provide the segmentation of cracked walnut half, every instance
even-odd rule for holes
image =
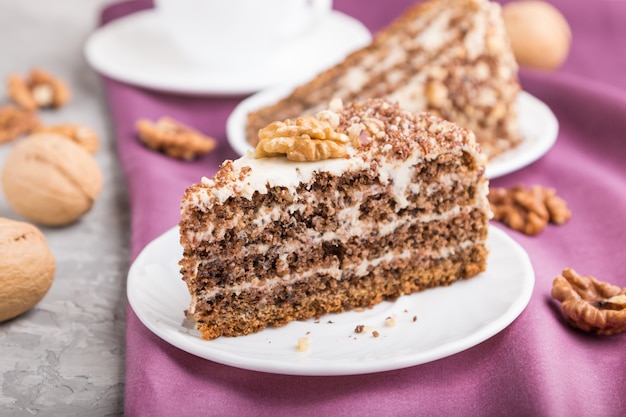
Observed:
[[[8,96],[17,104],[24,109],[32,111],[42,108],[58,108],[65,104],[70,98],[70,91],[67,85],[60,79],[41,69],[35,68],[29,73],[28,77],[24,78],[16,74],[10,75],[7,79],[7,84]]]
[[[152,149],[163,153],[176,159],[191,160],[201,155],[211,151],[218,145],[216,140],[197,131],[169,117],[162,117],[156,123],[143,119],[137,121],[136,126],[139,135],[139,139],[147,146]]]
[[[490,188],[488,197],[495,220],[503,223],[512,229],[519,231],[528,235],[537,235],[550,223],[559,225],[568,221],[572,217],[565,201],[557,195],[555,189],[536,185],[528,189],[521,184],[510,188]]]
[[[581,276],[572,269],[568,268],[554,279],[551,296],[561,302],[561,310],[570,325],[579,329],[601,335],[612,335],[626,331],[626,289],[598,280],[591,276]]]
[[[8,142],[13,140],[22,135],[31,133],[32,131],[40,126],[40,122],[35,112],[16,107],[11,105],[0,107],[0,143]]]

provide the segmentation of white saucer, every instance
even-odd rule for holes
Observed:
[[[263,62],[251,62],[247,68],[225,68],[205,67],[190,60],[177,49],[164,31],[158,15],[155,9],[149,9],[115,20],[93,32],[87,40],[84,50],[88,62],[97,71],[112,78],[128,83],[161,91],[207,95],[232,95],[249,94],[280,83],[298,84],[342,60],[347,54],[368,44],[371,40],[371,34],[364,25],[347,15],[334,11],[311,32],[282,45],[276,53]]]
[[[521,92],[518,97],[518,107],[520,128],[522,136],[522,143],[513,149],[493,158],[489,163],[486,169],[486,176],[492,179],[518,170],[534,162],[546,153],[555,143],[558,131],[558,122],[554,114],[547,105],[535,97],[526,92]],[[292,87],[280,86],[267,89],[251,96],[242,101],[233,111],[227,121],[227,134],[230,145],[239,155],[243,155],[254,148],[246,141],[245,129],[248,113],[273,103],[286,96],[292,91]]]
[[[210,341],[204,340],[183,315],[189,305],[189,294],[179,272],[178,260],[182,257],[178,227],[173,228],[147,245],[130,267],[127,283],[127,293],[130,304],[140,320],[155,334],[176,347],[202,358],[240,368],[281,374],[304,375],[343,375],[360,374],[398,369],[425,363],[457,353],[476,345],[498,333],[515,320],[528,304],[534,288],[534,270],[525,250],[503,231],[490,226],[488,242],[490,252],[486,271],[475,277],[457,282],[448,287],[440,287],[401,297],[392,302],[383,302],[369,309],[328,315],[316,319],[292,322],[287,325],[240,337],[223,337]],[[296,348],[299,337],[310,340],[310,351],[298,352]],[[385,325],[386,317],[395,317],[396,324],[390,327]],[[365,325],[366,331],[355,335],[356,325]],[[380,334],[377,338],[371,334],[374,330]]]

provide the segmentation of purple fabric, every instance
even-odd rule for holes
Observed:
[[[622,416],[626,411],[626,334],[610,337],[598,337],[568,328],[550,294],[552,281],[566,266],[625,288],[626,203],[626,51],[626,0],[551,0],[567,17],[574,33],[570,57],[559,71],[551,73],[521,71],[523,88],[550,105],[561,124],[557,143],[541,160],[517,172],[493,181],[492,186],[540,184],[553,187],[568,201],[574,217],[561,227],[551,226],[535,238],[504,229],[527,250],[536,271],[536,285],[528,307],[509,327],[478,346],[444,359],[406,369],[359,376],[325,377],[303,377],[268,374],[223,366],[188,354],[154,336],[128,307],[125,414],[129,416],[227,415],[248,416],[318,415],[477,416]],[[241,98],[192,98],[149,91],[108,79],[103,79],[117,138],[118,150],[128,187],[132,218],[131,246],[133,259],[147,243],[179,222],[179,201],[186,186],[214,173],[222,159],[235,157],[225,138],[225,119]],[[141,117],[154,118],[169,114],[221,140],[219,150],[192,163],[173,160],[140,146],[135,136],[134,122]],[[411,0],[364,2],[356,0],[335,0],[335,8],[356,17],[375,32],[411,4]],[[148,2],[114,4],[103,11],[103,23],[151,5]]]

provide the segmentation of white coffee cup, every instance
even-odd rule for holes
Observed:
[[[155,5],[166,30],[174,44],[188,57],[201,64],[225,67],[234,67],[238,65],[253,64],[258,60],[266,58],[283,43],[290,41],[315,29],[315,24],[332,9],[332,0],[155,0]]]

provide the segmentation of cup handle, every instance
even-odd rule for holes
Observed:
[[[322,19],[332,10],[333,0],[304,0],[300,5],[304,4],[306,7],[302,8],[303,14],[300,16],[305,18],[299,21],[287,22],[279,37],[282,40],[286,40],[306,33],[318,22]],[[308,13],[306,12],[307,8],[308,7]]]
[[[320,16],[328,12],[332,9],[333,4],[333,0],[309,0],[309,4],[315,13],[316,16]]]

